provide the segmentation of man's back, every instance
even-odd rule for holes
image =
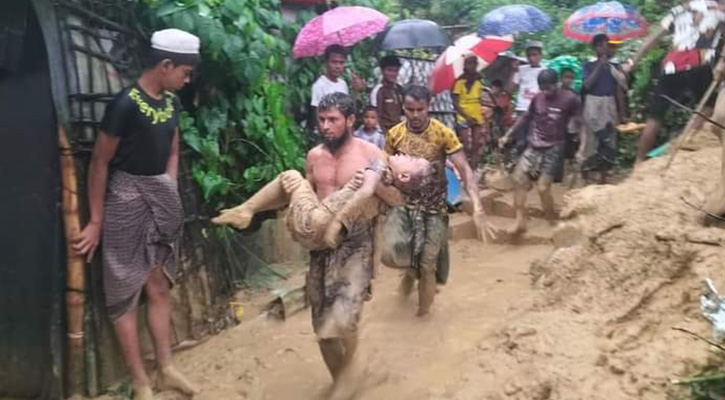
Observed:
[[[324,145],[318,145],[309,152],[307,158],[307,178],[312,184],[319,198],[323,199],[343,187],[354,175],[356,171],[366,168],[374,161],[381,157],[382,153],[376,146],[356,138],[350,138],[350,142],[335,151],[331,151]]]

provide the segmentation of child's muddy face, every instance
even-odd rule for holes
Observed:
[[[430,168],[430,162],[423,158],[409,156],[407,155],[395,155],[390,157],[388,163],[392,171],[395,180],[401,183],[409,183],[415,178],[426,174]]]

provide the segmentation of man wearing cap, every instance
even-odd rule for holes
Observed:
[[[633,59],[627,61],[623,67],[625,73],[630,73],[647,52],[665,35],[672,33],[672,48],[663,61],[660,78],[653,92],[646,126],[640,138],[637,151],[637,163],[644,161],[655,142],[662,120],[670,104],[662,95],[668,96],[680,101],[689,100],[698,101],[705,95],[713,79],[712,66],[721,55],[722,37],[725,32],[725,7],[722,2],[707,0],[692,0],[671,9],[661,22],[660,26],[648,37]],[[715,102],[715,95],[706,100],[706,106],[702,113],[711,114]],[[704,118],[698,117],[695,122],[695,129],[699,128],[704,122]],[[722,74],[722,68],[716,68],[715,73]]]
[[[183,226],[183,210],[177,186],[179,147],[178,121],[181,105],[174,93],[190,81],[191,73],[200,60],[199,52],[200,42],[195,35],[176,29],[166,29],[153,34],[141,78],[123,90],[108,104],[93,151],[88,182],[90,221],[75,240],[74,249],[91,260],[103,235],[103,275],[107,311],[112,322],[132,378],[135,400],[153,400],[152,384],[143,366],[137,331],[138,301],[147,300],[147,322],[154,342],[159,369],[158,390],[173,389],[192,395],[197,390],[175,367],[172,361],[170,323],[170,288],[176,272],[176,248]]]
[[[539,93],[538,74],[545,69],[541,65],[543,44],[539,41],[529,41],[526,45],[526,55],[528,64],[519,66],[517,72],[513,78],[513,84],[518,87],[518,92],[515,107],[515,113],[517,119],[526,113],[533,98]],[[523,123],[517,131],[514,138],[515,146],[515,154],[520,154],[526,148],[529,125]]]

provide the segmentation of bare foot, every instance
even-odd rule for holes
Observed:
[[[249,211],[246,207],[240,206],[230,209],[221,211],[221,215],[212,219],[212,223],[219,225],[231,225],[238,229],[246,229],[251,223],[255,213]]]
[[[134,389],[133,400],[154,400],[153,392],[150,386],[148,385],[144,385],[142,386],[134,387]]]
[[[328,396],[328,400],[350,400],[355,398],[360,388],[360,384],[354,379],[355,375],[353,366],[349,366],[343,370],[337,380],[333,384]]]
[[[517,236],[522,234],[526,232],[527,231],[527,227],[526,220],[524,219],[517,219],[514,224],[515,225],[511,227],[506,231],[509,235],[513,236]]]
[[[171,365],[161,369],[157,386],[160,391],[171,390],[177,390],[188,395],[193,395],[199,392],[198,390],[175,366]]]
[[[411,294],[415,285],[415,279],[406,273],[402,279],[398,289],[398,292],[402,300],[407,299]]]
[[[557,223],[559,219],[559,217],[556,212],[551,212],[553,213],[547,213],[547,215],[545,217],[546,221],[548,222],[550,226],[555,226]]]

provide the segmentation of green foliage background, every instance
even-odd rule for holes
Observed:
[[[301,13],[294,24],[283,20],[279,0],[138,0],[141,19],[149,30],[174,27],[192,32],[201,38],[203,62],[197,80],[198,108],[184,115],[181,124],[184,142],[195,151],[193,174],[211,208],[215,210],[239,203],[284,169],[302,169],[307,145],[306,134],[302,127],[306,118],[312,84],[321,71],[321,61],[314,59],[291,60],[291,47],[300,26],[316,15],[311,11]],[[421,18],[434,20],[443,26],[457,25],[456,33],[476,32],[479,19],[494,8],[512,3],[506,0],[346,0],[341,5],[361,5],[378,9],[396,20],[406,18]],[[588,45],[564,37],[562,33],[563,22],[575,9],[594,2],[590,0],[526,0],[525,3],[535,5],[546,11],[555,22],[555,29],[535,37],[545,43],[545,56],[549,58],[563,54],[575,55],[584,60],[592,56]],[[644,117],[657,69],[667,47],[666,41],[645,58],[635,74],[630,97],[630,107],[636,120]],[[351,66],[372,86],[376,55],[371,39],[353,48]],[[676,4],[677,0],[630,0],[630,4],[638,8],[651,24],[656,24],[667,10]],[[634,141],[630,140],[621,146],[620,163],[626,165],[632,161]],[[683,126],[684,116],[674,112],[666,121],[665,127],[672,131]],[[620,58],[626,58],[641,42],[633,41],[620,50]],[[528,37],[522,36],[516,43],[519,47]]]

